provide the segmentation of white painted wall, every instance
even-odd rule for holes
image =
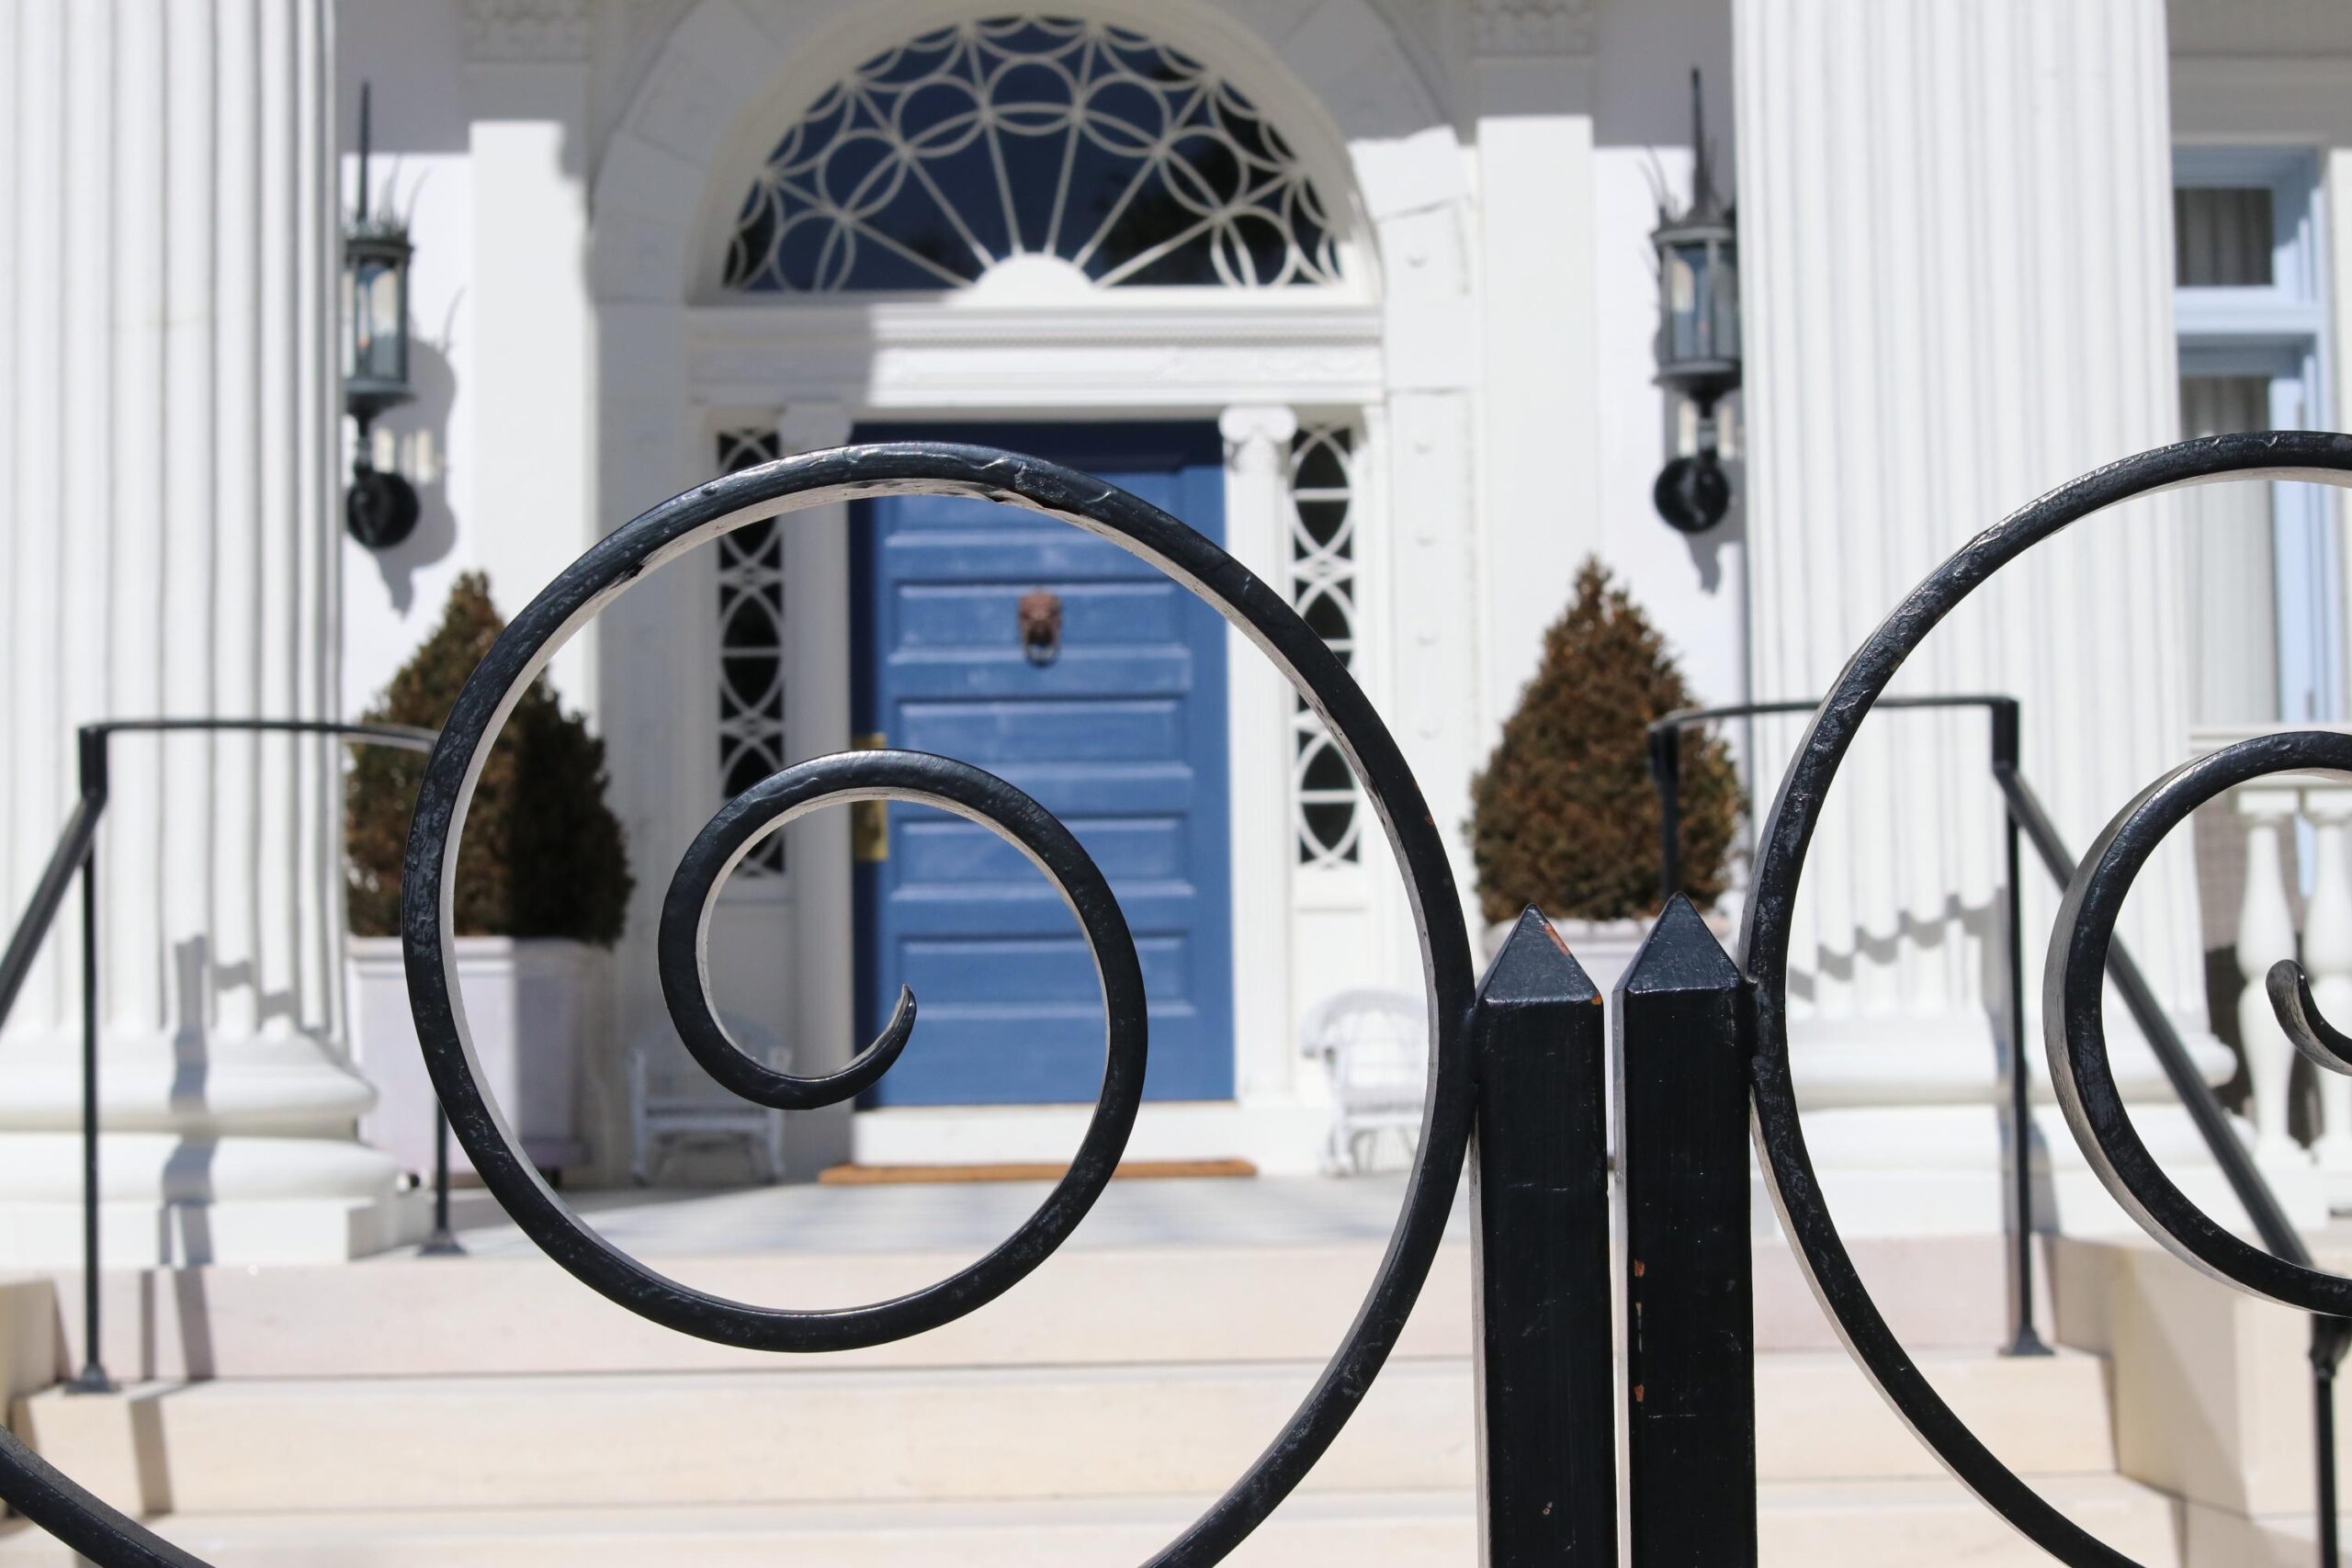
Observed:
[[[422,509],[417,530],[396,548],[377,553],[343,536],[345,641],[341,692],[344,712],[356,716],[378,700],[392,675],[435,625],[452,581],[460,571],[485,565],[471,522],[474,492],[473,191],[461,44],[454,0],[393,6],[374,0],[341,0],[338,9],[337,89],[341,107],[342,191],[346,211],[356,194],[356,107],[361,81],[372,82],[375,187],[407,219],[415,250],[411,275],[411,367],[419,400],[379,419],[378,447],[417,489]],[[523,583],[492,580],[500,608],[510,612],[526,599]],[[353,428],[343,423],[347,474]]]
[[[1649,496],[1663,464],[1688,447],[1690,432],[1674,401],[1654,386],[1657,288],[1648,235],[1657,220],[1657,188],[1661,180],[1678,207],[1689,198],[1691,167],[1688,73],[1694,65],[1703,72],[1707,136],[1713,144],[1716,189],[1733,192],[1737,172],[1728,8],[1713,0],[1673,0],[1661,5],[1600,6],[1595,89],[1594,207],[1589,231],[1598,309],[1593,375],[1600,431],[1599,514],[1594,547],[1650,613],[1679,654],[1698,699],[1710,704],[1736,703],[1747,696],[1746,508],[1736,500],[1727,521],[1702,536],[1681,536],[1658,517]],[[1726,459],[1738,470],[1738,399],[1725,403]]]
[[[1676,533],[1656,515],[1649,491],[1658,470],[1688,440],[1672,400],[1653,386],[1657,295],[1650,244],[1661,186],[1678,204],[1688,198],[1690,170],[1688,70],[1703,70],[1718,189],[1730,190],[1734,177],[1728,11],[1713,0],[1665,0],[1660,5],[1595,6],[1590,56],[1571,61],[1481,60],[1474,75],[1487,320],[1484,379],[1487,439],[1481,457],[1487,598],[1483,632],[1484,717],[1488,746],[1539,659],[1543,631],[1567,604],[1577,566],[1598,553],[1665,632],[1702,702],[1736,702],[1746,693],[1742,512],[1696,540]]]

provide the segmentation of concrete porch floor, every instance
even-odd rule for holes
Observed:
[[[707,1256],[750,1252],[979,1253],[1000,1242],[1035,1209],[1050,1188],[1040,1181],[848,1187],[794,1184],[731,1189],[629,1189],[564,1192],[565,1201],[611,1243],[641,1256]],[[1114,1180],[1072,1235],[1068,1247],[1125,1249],[1163,1246],[1264,1246],[1385,1241],[1403,1207],[1406,1177],[1396,1172],[1351,1178],[1279,1177]],[[461,1190],[452,1195],[452,1225],[469,1254],[487,1258],[537,1252],[484,1190]],[[1455,1198],[1449,1239],[1466,1240],[1466,1179]],[[411,1257],[405,1248],[384,1258]]]

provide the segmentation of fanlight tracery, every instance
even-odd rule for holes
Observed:
[[[1341,273],[1326,205],[1295,153],[1247,96],[1200,62],[1128,28],[1058,17],[1012,16],[953,24],[876,55],[825,93],[771,152],[741,207],[722,272],[727,288],[753,292],[812,293],[956,289],[1010,256],[1059,257],[1096,285],[1200,285],[1250,288],[1335,283]]]

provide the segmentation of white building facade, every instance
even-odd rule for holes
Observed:
[[[1218,536],[1349,656],[1450,830],[1586,555],[1600,555],[1660,624],[1706,702],[1812,696],[1901,593],[1978,528],[2074,473],[2201,427],[2338,423],[2334,326],[2352,271],[2333,215],[2352,209],[2352,26],[2318,6],[2089,0],[1956,8],[1925,0],[1081,0],[1029,10],[971,0],[255,0],[114,15],[43,0],[18,10],[9,227],[6,859],[9,898],[28,891],[72,797],[72,724],[142,712],[356,716],[432,626],[454,575],[480,568],[509,612],[628,516],[727,468],[876,435],[1015,444],[1127,481]],[[1076,818],[1128,893],[1164,1019],[1132,1154],[1311,1170],[1324,1149],[1329,1087],[1297,1045],[1305,1014],[1347,987],[1415,987],[1416,933],[1383,841],[1345,770],[1255,649],[1184,603],[1019,525],[862,502],[673,564],[563,654],[551,676],[604,734],[639,885],[595,1060],[582,1064],[583,1180],[628,1169],[623,1052],[674,1053],[650,950],[671,866],[717,806],[775,766],[881,739],[996,766]],[[349,1141],[369,1065],[344,1020],[332,758],[292,744],[180,742],[126,761],[105,860],[106,1113],[120,1133],[125,1215],[242,1201],[221,1183],[248,1143],[279,1163],[266,1199],[323,1219],[286,1251],[364,1250],[392,1232],[391,1163]],[[1849,1230],[1973,1234],[2000,1228],[2000,833],[1979,717],[1883,717],[1860,747],[1809,872],[1795,1071]],[[713,942],[719,1002],[814,1073],[846,1061],[902,980],[931,1004],[894,1089],[790,1124],[791,1165],[1067,1159],[1092,1094],[1051,1052],[1092,1002],[1057,990],[1067,938],[1018,927],[1026,886],[910,813],[874,860],[828,812],[737,877]],[[2208,731],[2343,714],[2345,570],[2331,502],[2252,491],[2226,515],[2165,501],[2052,546],[1932,641],[1900,690],[2014,692],[2026,705],[2025,765],[2076,844]],[[1689,191],[1689,70],[1703,70],[1717,177],[1739,192],[1747,386],[1725,433],[1740,497],[1721,527],[1680,536],[1651,509],[1657,469],[1696,440],[1689,412],[1655,388],[1657,209]],[[340,537],[333,376],[334,155],[352,192],[352,107],[372,86],[378,189],[411,227],[413,402],[380,422],[375,453],[421,493],[417,532],[382,553]],[[0,1041],[0,1193],[34,1236],[71,1213],[78,945],[62,929]],[[2181,843],[2136,894],[2126,931],[2217,1082],[2237,1064],[2209,1030],[2208,959],[2237,930]],[[2220,1191],[2145,1052],[2123,1067],[2151,1142],[2201,1199]],[[2045,1130],[2057,1224],[2115,1225],[2054,1116]],[[2291,1206],[2324,1213],[2323,1175],[2278,1116],[2263,1146]],[[188,1062],[263,1064],[301,1112],[245,1105]],[[1064,615],[1057,658],[1023,658],[1016,602],[1050,581]],[[1735,731],[1762,812],[1793,726]],[[1026,1012],[990,1015],[988,987],[1028,985]],[[2056,897],[2033,879],[2029,966]],[[2307,850],[2288,912],[2333,874]],[[179,1239],[188,1257],[267,1253]]]

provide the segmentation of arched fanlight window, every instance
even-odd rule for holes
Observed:
[[[875,57],[825,93],[775,147],[744,201],[726,260],[724,284],[740,291],[802,293],[959,288],[1010,256],[1057,257],[1096,285],[1201,285],[1247,288],[1328,284],[1340,277],[1339,254],[1325,205],[1295,153],[1248,98],[1199,62],[1125,28],[1057,17],[1012,16],[946,26]]]

